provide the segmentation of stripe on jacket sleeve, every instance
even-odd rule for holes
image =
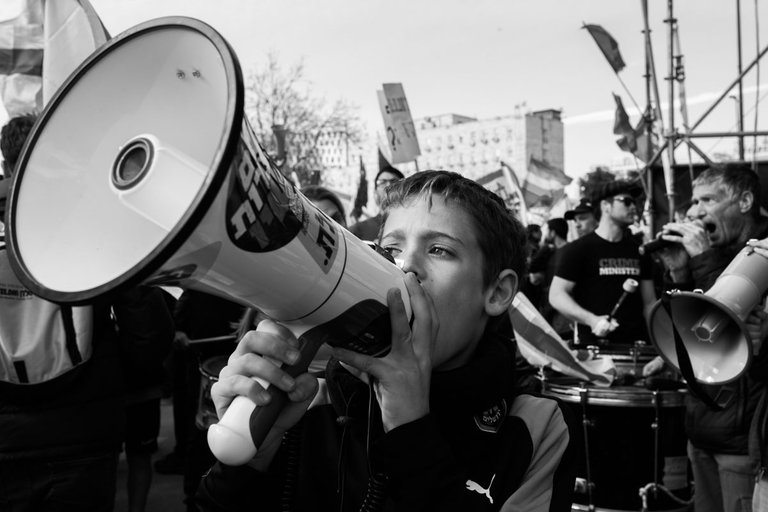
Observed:
[[[509,415],[519,417],[526,424],[533,446],[533,455],[519,488],[509,497],[501,508],[502,512],[548,512],[555,509],[555,505],[562,503],[563,486],[555,479],[562,476],[558,469],[571,441],[568,425],[558,402],[551,398],[522,394],[515,398]],[[570,497],[573,487],[573,482],[566,482],[566,492]],[[558,495],[553,496],[553,489],[559,489],[554,492]],[[567,499],[569,509],[571,501]],[[565,475],[566,479],[571,477]]]

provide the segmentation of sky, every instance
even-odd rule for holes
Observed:
[[[302,61],[314,93],[330,101],[343,98],[356,106],[371,135],[383,127],[375,91],[385,82],[402,82],[414,118],[450,113],[486,118],[513,114],[517,104],[528,110],[562,109],[565,126],[565,171],[575,178],[597,164],[614,162],[629,155],[618,150],[612,130],[614,114],[613,93],[621,94],[633,125],[639,118],[629,95],[582,24],[600,24],[616,39],[627,67],[618,74],[639,106],[646,105],[642,3],[638,0],[423,0],[90,0],[112,36],[142,22],[164,16],[190,16],[208,23],[231,43],[245,72],[262,65],[270,52],[286,67]],[[678,0],[674,3],[685,67],[690,120],[695,121],[738,75],[736,24],[736,0]],[[741,2],[743,67],[751,63],[761,47],[768,44],[768,3],[757,0]],[[667,1],[649,0],[649,20],[662,104],[667,103],[668,46]],[[755,89],[761,97],[768,93],[768,70],[764,70],[761,88],[755,70],[744,77],[745,126],[754,128]],[[728,98],[702,124],[699,131],[732,131],[736,129],[736,102]],[[704,152],[733,151],[736,139],[697,139]],[[758,129],[768,128],[768,107],[759,106]],[[674,114],[679,128],[680,113]]]

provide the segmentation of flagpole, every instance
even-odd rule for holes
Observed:
[[[653,83],[653,92],[655,100],[655,109],[661,132],[666,137],[662,147],[668,149],[667,153],[674,153],[674,145],[671,141],[672,137],[664,130],[664,122],[660,105],[660,97],[656,69],[648,27],[649,28],[647,3],[644,4],[644,22],[646,29],[646,54],[649,59]],[[675,209],[675,198],[676,194],[675,190],[674,177],[669,157],[665,152],[661,151],[654,156],[654,161],[661,156],[664,173],[668,204],[668,220],[672,220]],[[649,168],[652,164],[649,161]]]
[[[622,86],[625,91],[632,101],[633,104],[639,113],[642,115],[642,111],[643,112],[629,90],[620,76],[618,72],[615,72],[615,74]]]
[[[653,125],[651,111],[651,77],[650,62],[647,50],[645,53],[645,70],[646,108],[641,115],[651,117],[646,124],[646,134],[648,142],[646,146],[646,162],[650,166],[653,149]],[[652,169],[648,166],[647,179],[648,196],[647,207],[647,213],[652,232],[656,232],[655,220],[656,214],[654,206],[654,190],[653,186],[654,182]],[[650,30],[646,15],[643,33],[645,37],[650,37]],[[643,12],[647,13],[647,0],[641,0],[641,4]]]

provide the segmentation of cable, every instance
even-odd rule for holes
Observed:
[[[384,502],[389,481],[388,476],[380,472],[374,472],[371,462],[371,429],[375,418],[374,397],[374,386],[373,379],[369,377],[369,392],[368,415],[368,420],[366,436],[366,451],[368,459],[369,475],[367,490],[360,509],[361,512],[375,512],[383,510]]]

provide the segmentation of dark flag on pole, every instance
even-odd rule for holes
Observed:
[[[651,124],[651,109],[647,109],[645,113],[634,128],[631,125],[621,99],[618,95],[614,94],[614,98],[616,103],[616,112],[613,133],[622,136],[616,142],[620,149],[633,154],[640,160],[647,163],[658,148],[658,139],[653,130],[649,130],[649,124]]]
[[[617,140],[617,144],[622,150],[633,153],[637,150],[637,143],[634,130],[630,123],[628,115],[626,112],[621,99],[618,95],[613,94],[616,105],[615,121],[614,124],[613,133],[617,135],[621,135],[621,138]]]
[[[361,156],[360,159],[359,182],[356,198],[355,196],[354,206],[351,215],[352,218],[357,219],[361,217],[363,209],[368,204],[368,185],[366,176],[366,172]]]
[[[587,29],[608,61],[612,68],[617,73],[626,66],[620,54],[618,44],[614,38],[606,31],[601,26],[592,24],[583,24],[583,28]]]

